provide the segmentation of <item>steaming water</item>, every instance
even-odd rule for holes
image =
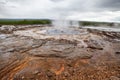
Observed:
[[[52,26],[58,29],[68,28],[70,26],[70,22],[66,20],[56,20],[52,21]]]
[[[63,20],[54,20],[53,22],[52,20],[52,25],[56,28],[61,28],[59,29],[64,28],[77,27],[79,27],[79,21],[75,21]]]
[[[55,20],[53,21],[52,22],[53,28],[49,29],[47,29],[46,34],[53,35],[66,34],[80,34],[80,31],[78,30],[76,30],[72,27],[79,27],[79,22],[77,21],[61,20]]]

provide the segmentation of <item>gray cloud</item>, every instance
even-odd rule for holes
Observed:
[[[65,18],[68,18],[72,16],[72,17],[74,16],[78,16],[79,14],[84,15],[84,14],[88,15],[89,14],[91,16],[90,18],[92,21],[91,17],[92,17],[97,16],[102,17],[104,16],[105,18],[104,14],[106,14],[114,17],[113,18],[113,20],[119,16],[118,14],[120,10],[120,0],[0,0],[0,18],[7,18],[5,17],[12,18],[52,18],[61,17],[61,16]],[[80,16],[83,18],[87,19],[88,18],[84,17]],[[111,17],[109,18],[107,18],[109,19],[107,20],[112,19]],[[98,15],[98,12],[102,13]],[[117,18],[116,20],[118,20]]]
[[[98,1],[100,2],[94,6],[96,6],[100,9],[107,10],[117,11],[120,10],[120,0],[100,0],[102,1]]]
[[[59,2],[64,1],[66,0],[50,0],[53,2]]]

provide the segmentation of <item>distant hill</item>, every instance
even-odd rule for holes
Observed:
[[[0,19],[0,25],[24,25],[27,24],[25,25],[30,24],[51,24],[51,20],[47,19]]]

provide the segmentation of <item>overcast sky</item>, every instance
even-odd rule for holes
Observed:
[[[120,0],[0,0],[0,18],[36,18],[41,19],[45,18],[52,19],[64,19],[79,20],[96,21],[109,21],[120,22]]]

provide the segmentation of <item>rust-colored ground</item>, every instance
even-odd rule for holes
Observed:
[[[118,32],[110,32],[95,30],[84,30],[83,28],[83,31],[87,31],[87,33],[86,34],[74,35],[68,35],[52,36],[48,36],[44,35],[45,37],[40,38],[40,34],[38,35],[34,34],[34,36],[30,33],[23,35],[24,31],[29,30],[29,29],[22,29],[23,32],[16,32],[20,30],[18,30],[8,34],[1,32],[0,37],[0,80],[120,80],[120,33]],[[32,27],[31,29],[34,29],[39,30],[39,27],[36,28]]]

